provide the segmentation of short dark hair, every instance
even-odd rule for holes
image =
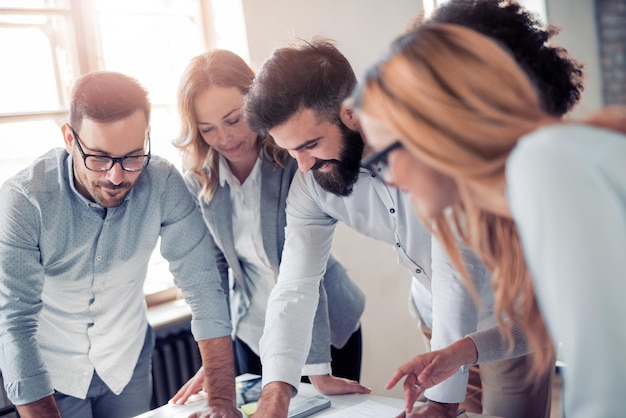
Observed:
[[[138,110],[144,111],[146,122],[150,122],[151,105],[148,92],[136,79],[117,72],[105,71],[96,71],[83,76],[76,81],[71,94],[70,117],[70,123],[74,129],[78,130],[84,118],[100,122],[111,122],[126,118]]]
[[[339,115],[343,100],[351,94],[357,82],[353,69],[344,55],[327,39],[315,38],[309,41],[298,40],[291,45],[276,49],[262,65],[246,97],[244,107],[245,120],[249,127],[263,136],[267,136],[270,129],[284,123],[293,115],[303,109],[312,109],[321,120],[326,120],[338,125],[340,121]]]
[[[498,42],[513,54],[517,62],[525,71],[535,86],[539,94],[543,110],[554,116],[561,117],[571,109],[579,100],[583,89],[583,66],[569,55],[566,49],[548,44],[549,39],[559,32],[559,28],[552,25],[544,26],[536,16],[513,0],[451,0],[437,8],[430,17],[423,22],[419,18],[416,24],[427,23],[448,23],[457,24],[476,31]]]

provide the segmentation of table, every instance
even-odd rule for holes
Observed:
[[[354,415],[354,408],[367,405],[383,408],[392,408],[395,412],[388,415],[370,415],[379,418],[393,418],[402,411],[404,404],[404,399],[376,395],[352,394],[346,395],[338,395],[326,396],[331,402],[331,407],[310,416],[313,418],[333,418],[359,416],[363,416],[362,413],[358,415]],[[140,415],[134,418],[186,418],[192,413],[200,409],[207,404],[203,394],[198,394],[185,405],[174,405],[168,404]],[[297,396],[314,396],[318,393],[311,384],[300,383],[299,392]],[[460,418],[498,418],[496,417],[471,413],[460,415]],[[338,413],[345,410],[345,414]]]

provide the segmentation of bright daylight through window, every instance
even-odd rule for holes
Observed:
[[[178,80],[190,58],[210,47],[230,49],[246,58],[247,48],[240,0],[0,0],[0,55],[3,63],[0,68],[0,184],[51,148],[63,146],[60,126],[68,120],[69,93],[75,78],[94,70],[119,71],[139,79],[149,90],[153,105],[151,127],[152,153],[167,158],[180,168],[178,152],[171,146],[171,141],[178,133],[179,125],[176,107],[176,91]],[[146,292],[150,293],[172,286],[171,276],[157,249],[149,268]]]

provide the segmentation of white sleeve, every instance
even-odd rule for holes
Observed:
[[[306,181],[307,174],[298,171],[294,177],[287,200],[287,225],[285,231],[285,241],[279,275],[268,302],[264,332],[260,342],[260,347],[263,370],[263,385],[275,381],[285,382],[297,389],[310,346],[313,322],[319,299],[319,284],[323,277],[331,250],[336,221],[324,213],[317,204],[315,191]]]
[[[565,386],[564,401],[567,416],[573,418],[596,416],[622,416],[624,391],[626,331],[623,321],[626,316],[624,297],[626,290],[626,138],[602,130],[578,127],[566,129],[543,129],[520,142],[507,162],[507,179],[510,207],[520,235],[525,257],[531,271],[539,304],[554,341],[562,343],[560,357],[568,364],[564,369]]]
[[[431,346],[433,351],[446,347],[452,343],[476,331],[478,320],[478,308],[465,283],[464,279],[457,270],[440,242],[433,235],[432,242],[432,278],[433,324]],[[465,398],[468,379],[468,366],[462,366],[456,373],[438,385],[426,390],[425,395],[428,399],[439,402],[450,403],[462,402]],[[461,252],[465,265],[479,294],[483,286],[491,284],[485,281],[488,276],[484,267],[475,254],[469,249],[462,245]]]

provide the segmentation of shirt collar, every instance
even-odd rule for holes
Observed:
[[[91,201],[84,196],[76,189],[75,184],[75,180],[73,168],[73,164],[74,164],[72,155],[68,153],[68,156],[66,160],[66,166],[67,178],[70,189],[79,199],[85,206],[101,206]]]
[[[228,164],[227,160],[224,156],[220,154],[219,159],[219,164],[218,169],[220,185],[222,188],[227,182],[231,188],[237,188],[241,187],[241,184],[234,174],[232,172]],[[261,160],[260,155],[256,161],[254,166],[249,176],[246,178],[245,183],[253,183],[257,184],[260,183],[261,175]]]

